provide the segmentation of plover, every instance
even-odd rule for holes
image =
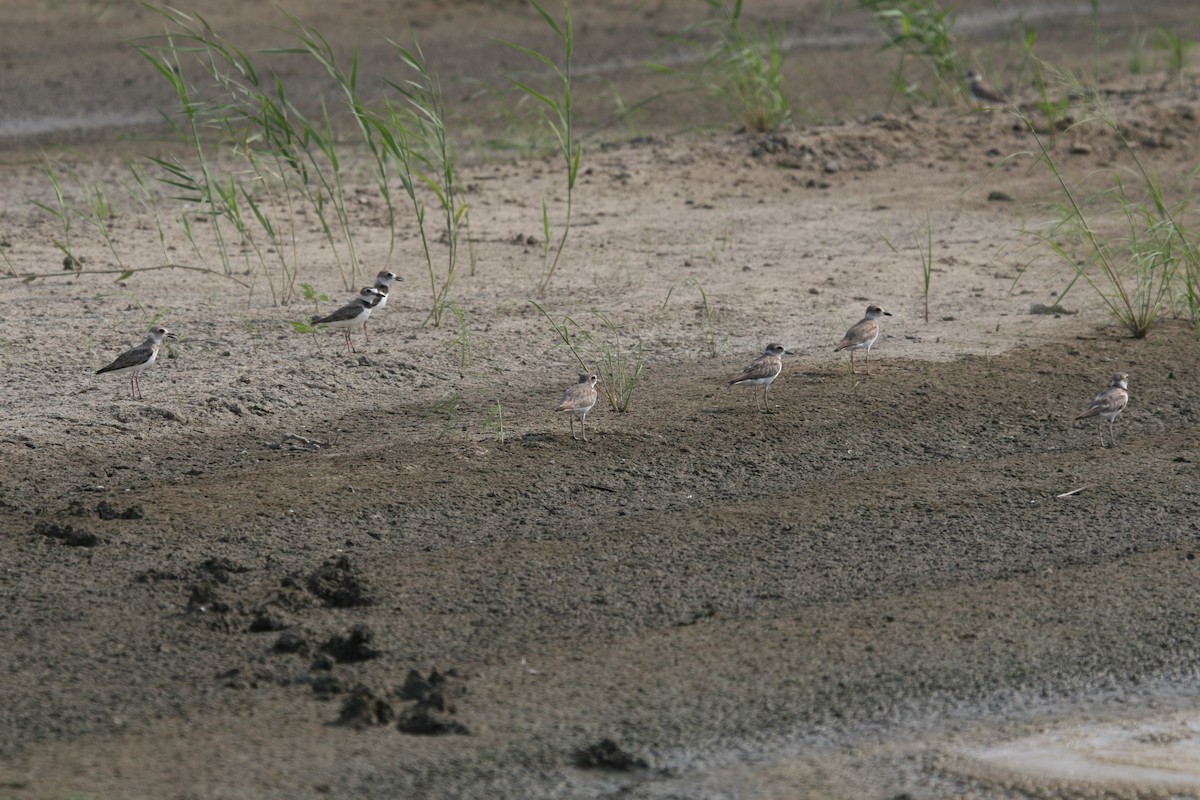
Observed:
[[[834,352],[839,352],[843,350],[850,350],[850,364],[851,374],[855,374],[854,359],[854,351],[860,349],[866,349],[866,374],[869,374],[869,353],[880,333],[879,317],[883,315],[892,316],[877,305],[872,305],[867,307],[864,318],[849,329],[840,343],[835,347]]]
[[[131,396],[135,399],[142,399],[139,377],[140,373],[155,363],[163,341],[167,338],[176,338],[175,334],[160,326],[151,328],[146,339],[138,346],[123,353],[108,365],[96,371],[96,375],[104,373],[122,374],[129,373],[131,382]]]
[[[995,104],[1007,104],[1007,99],[984,80],[980,72],[971,69],[965,77],[970,84],[970,91],[973,98],[982,105]]]
[[[395,273],[390,271],[381,271],[378,274],[373,288],[381,295],[377,298],[372,307],[372,312],[376,312],[383,309],[387,304],[389,296],[389,291],[392,283],[398,280],[402,281],[403,279]],[[364,336],[369,344],[369,337],[367,334],[367,321],[364,319],[363,328]]]
[[[338,309],[325,317],[313,316],[311,320],[313,325],[325,325],[331,328],[341,328],[344,334],[349,352],[355,352],[351,342],[350,335],[351,331],[361,329],[369,316],[373,307],[382,295],[373,287],[364,287],[353,301]]]
[[[780,374],[783,366],[782,355],[792,353],[786,350],[782,344],[776,343],[771,343],[766,346],[765,353],[744,369],[740,376],[730,381],[728,385],[748,385],[753,387],[762,386],[762,408],[767,411],[767,397],[770,385]],[[758,406],[758,393],[755,392],[756,409]]]
[[[1086,410],[1074,418],[1078,420],[1098,416],[1108,420],[1110,428],[1110,446],[1115,446],[1115,432],[1113,426],[1114,421],[1126,407],[1129,399],[1128,388],[1128,373],[1117,373],[1112,376],[1109,388],[1096,395]],[[1103,427],[1100,429],[1101,442],[1104,447]]]
[[[581,374],[578,381],[565,391],[555,411],[568,413],[570,415],[571,435],[575,438],[573,424],[575,416],[579,416],[581,420],[581,429],[584,441],[586,442],[586,416],[596,403],[598,398],[598,392],[595,385],[599,382],[598,376],[593,374]]]

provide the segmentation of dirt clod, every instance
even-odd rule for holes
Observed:
[[[618,771],[626,771],[648,767],[648,762],[642,758],[631,754],[610,738],[604,738],[599,742],[578,751],[575,758],[576,765],[582,768],[603,769]]]
[[[373,605],[374,600],[369,591],[366,581],[352,565],[348,556],[340,556],[328,561],[309,576],[306,585],[310,592],[325,602],[327,606],[338,608],[348,608]]]
[[[391,703],[364,685],[360,684],[354,687],[343,702],[337,723],[359,729],[377,725],[388,725],[397,718]]]
[[[119,511],[106,500],[101,500],[96,507],[96,513],[99,518],[106,521],[119,519],[126,520],[138,520],[144,518],[144,512],[141,506],[130,506],[123,511]]]
[[[39,523],[35,525],[34,532],[48,538],[54,539],[67,546],[76,547],[94,547],[102,543],[102,539],[94,533],[81,529],[77,529],[70,525],[62,525],[54,523]]]
[[[368,626],[363,624],[358,624],[353,627],[347,636],[335,635],[320,647],[321,651],[331,656],[339,663],[353,663],[378,658],[382,652],[370,645],[374,639],[374,634]]]

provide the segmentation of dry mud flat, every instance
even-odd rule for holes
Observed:
[[[1082,789],[1078,776],[1029,776],[1001,756],[1098,722],[1127,729],[1162,760],[1192,735],[1193,696],[1200,631],[1195,624],[1200,500],[1200,344],[1188,327],[1170,320],[1142,342],[1121,337],[1092,298],[1077,292],[1060,319],[1028,315],[1065,277],[1039,264],[1013,281],[1032,257],[1008,250],[1021,217],[1037,215],[1053,184],[1019,161],[988,174],[998,156],[1030,146],[1003,115],[920,112],[762,137],[650,138],[590,152],[571,260],[543,302],[558,314],[600,308],[648,344],[647,375],[630,414],[592,413],[586,446],[549,410],[575,369],[526,300],[538,263],[524,242],[557,178],[549,165],[469,164],[481,270],[458,285],[472,347],[457,345],[463,331],[426,328],[413,240],[402,245],[406,285],[355,356],[290,332],[296,313],[195,276],[146,272],[118,291],[100,275],[0,286],[4,374],[0,491],[0,797],[643,797],[998,797],[1184,794],[1194,790],[1118,776]],[[1148,81],[1109,93],[1152,165],[1176,189],[1193,165],[1196,90]],[[32,153],[18,152],[4,168],[12,257],[21,270],[54,266],[53,229],[23,206],[43,186]],[[146,402],[130,401],[120,380],[91,379],[90,370],[139,335],[146,308],[166,308],[182,342],[143,380]],[[870,300],[893,310],[869,380],[852,378],[830,348]],[[724,383],[773,338],[795,350],[764,414]],[[1115,370],[1130,373],[1133,399],[1110,450],[1074,416]],[[933,322],[922,322],[915,248],[892,254],[880,240],[906,241],[928,221],[939,234]],[[1113,140],[1097,136],[1068,162],[1082,176],[1115,158]],[[131,214],[114,231],[134,252],[154,252],[154,231]],[[714,299],[717,358],[704,355],[708,331],[690,277]],[[317,239],[304,242],[315,282],[335,294]],[[376,260],[387,249],[364,204],[362,250]],[[498,399],[506,412],[503,442],[490,411]]]

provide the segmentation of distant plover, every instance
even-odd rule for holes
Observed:
[[[372,313],[377,312],[383,309],[387,304],[389,297],[389,291],[392,283],[398,280],[403,281],[403,279],[395,273],[390,271],[381,271],[378,274],[373,288],[381,295],[377,298],[372,307]],[[369,337],[367,334],[367,320],[363,321],[363,331],[367,341],[369,344]]]
[[[586,416],[596,403],[598,398],[598,392],[595,385],[599,382],[598,376],[593,374],[581,374],[578,381],[565,391],[555,411],[568,413],[570,415],[571,435],[575,438],[573,424],[575,416],[579,416],[581,420],[581,429],[584,441],[586,442]]]
[[[313,316],[311,322],[315,325],[325,325],[331,328],[339,328],[343,331],[349,352],[354,352],[350,337],[351,332],[362,328],[370,314],[372,309],[382,296],[374,287],[364,287],[353,301],[324,317]]]
[[[1078,420],[1098,416],[1108,420],[1110,429],[1110,446],[1115,446],[1115,432],[1113,426],[1114,421],[1126,407],[1129,399],[1128,388],[1128,374],[1124,373],[1113,374],[1109,387],[1094,397],[1086,410],[1074,418]],[[1103,427],[1100,431],[1102,446],[1104,446]]]
[[[767,397],[770,385],[780,374],[783,366],[782,355],[792,353],[786,350],[782,344],[776,343],[771,343],[766,346],[765,353],[744,369],[740,376],[730,381],[729,385],[747,385],[753,387],[762,386],[762,408],[767,411]],[[758,393],[755,392],[756,409],[758,406]]]
[[[96,371],[96,375],[104,373],[122,374],[129,373],[131,382],[131,396],[135,399],[142,399],[139,377],[140,373],[155,363],[163,341],[167,338],[176,338],[176,334],[169,332],[165,327],[157,326],[151,328],[145,341],[138,346],[123,353],[108,365]]]
[[[1007,104],[1007,98],[987,83],[979,72],[975,70],[970,70],[965,77],[970,84],[970,91],[973,98],[982,105],[995,104]]]
[[[883,315],[891,316],[890,312],[886,312],[878,306],[872,305],[867,307],[864,318],[849,329],[840,343],[835,347],[834,352],[845,350],[850,350],[850,364],[851,374],[855,374],[854,359],[854,351],[861,349],[866,349],[866,374],[869,374],[869,353],[880,333],[879,317]]]

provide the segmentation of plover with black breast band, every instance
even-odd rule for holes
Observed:
[[[351,332],[362,328],[371,313],[372,309],[382,296],[380,292],[373,287],[363,287],[355,299],[328,315],[323,317],[315,315],[311,319],[313,325],[322,325],[332,328],[337,328],[343,331],[349,352],[355,352],[350,339]]]
[[[389,294],[391,286],[396,280],[404,281],[399,275],[391,271],[381,271],[378,274],[373,288],[380,294],[372,307],[372,313],[376,313],[386,307],[389,298]],[[369,344],[369,336],[367,333],[367,321],[364,319],[363,328],[364,336]]]

